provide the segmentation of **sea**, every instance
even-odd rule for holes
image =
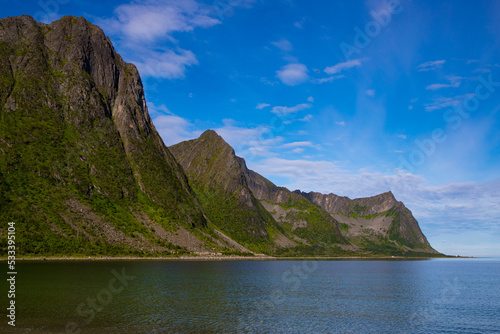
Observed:
[[[244,260],[232,261],[164,260],[78,261],[27,261],[18,263],[15,288],[15,327],[8,324],[10,299],[6,297],[10,285],[3,280],[2,304],[3,314],[0,325],[0,333],[185,333],[390,333],[461,333],[465,334],[500,333],[500,258],[437,258],[431,259],[268,260],[264,261]]]

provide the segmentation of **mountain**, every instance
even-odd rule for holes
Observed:
[[[0,221],[16,223],[17,256],[79,256],[98,255],[175,256],[181,254],[227,254],[254,255],[258,253],[281,256],[314,255],[416,255],[435,254],[409,210],[389,193],[365,199],[352,200],[331,194],[304,193],[277,186],[259,174],[248,169],[244,160],[214,131],[208,130],[201,137],[166,148],[149,115],[141,79],[135,66],[123,61],[101,29],[82,18],[67,16],[48,24],[39,23],[29,16],[3,18],[0,22]],[[7,255],[7,224],[0,225],[0,255]]]
[[[391,191],[379,195],[365,198],[351,199],[333,194],[326,195],[314,192],[302,193],[302,195],[328,212],[342,225],[346,238],[354,244],[368,250],[376,251],[393,250],[398,250],[436,254],[438,252],[433,249],[419,227],[418,223],[410,211],[403,203],[396,200]]]
[[[332,254],[338,251],[338,247],[350,244],[342,235],[337,222],[328,213],[299,194],[294,194],[284,188],[279,188],[255,172],[248,170],[243,159],[236,156],[234,151],[214,130],[207,130],[199,138],[174,145],[169,148],[184,169],[192,187],[211,221],[226,234],[238,242],[250,248],[265,252],[280,252],[288,254],[290,248],[298,248],[293,252],[310,253],[326,252]]]
[[[261,238],[262,245],[272,246],[261,251],[290,255],[308,254],[321,255],[333,255],[369,252],[383,254],[416,254],[421,253],[438,254],[430,245],[421,231],[415,218],[402,202],[398,202],[390,192],[367,198],[351,199],[331,194],[292,192],[285,188],[277,186],[259,174],[247,168],[244,160],[236,156],[234,151],[214,130],[207,130],[197,139],[187,141],[174,145],[169,148],[186,172],[190,185],[198,196],[207,215],[216,226],[233,239],[253,249]],[[255,240],[246,240],[251,235]]]
[[[156,253],[167,254],[189,251],[232,250],[207,232],[207,221],[195,195],[189,186],[185,174],[158,134],[148,113],[141,79],[135,66],[124,62],[100,28],[81,18],[67,16],[48,25],[37,22],[29,16],[0,19],[0,220],[16,222],[19,254],[137,254]],[[0,244],[5,247],[7,239],[1,239]]]

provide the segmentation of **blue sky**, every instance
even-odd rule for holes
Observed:
[[[500,255],[500,50],[500,2],[383,0],[349,1],[258,0],[174,1],[149,0],[128,2],[114,1],[44,0],[38,1],[2,1],[1,17],[28,14],[45,23],[66,15],[83,16],[102,27],[126,61],[135,63],[143,78],[149,110],[156,127],[167,145],[194,138],[207,129],[214,129],[230,143],[251,168],[278,184],[290,188],[356,197],[370,196],[390,190],[411,209],[432,245],[446,254],[475,255]]]

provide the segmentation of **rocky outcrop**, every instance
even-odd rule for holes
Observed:
[[[396,200],[391,191],[371,197],[351,199],[332,194],[325,195],[318,192],[300,193],[305,197],[326,210],[336,219],[340,222],[346,225],[345,232],[347,238],[353,242],[361,245],[367,239],[373,242],[379,242],[381,239],[389,241],[406,250],[411,250],[420,252],[439,253],[432,248],[409,209],[401,202]]]

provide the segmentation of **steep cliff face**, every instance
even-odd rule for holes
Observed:
[[[2,221],[18,220],[19,237],[31,241],[20,244],[24,253],[78,252],[143,251],[167,251],[170,246],[167,230],[175,231],[179,228],[204,228],[206,221],[181,168],[163,143],[149,116],[140,77],[134,65],[125,63],[115,51],[109,39],[100,28],[91,24],[83,18],[65,17],[48,25],[36,22],[29,16],[0,19],[0,173],[4,190],[0,199]]]
[[[410,211],[403,203],[396,200],[391,191],[371,197],[352,199],[331,194],[326,195],[314,192],[301,194],[327,211],[344,226],[345,234],[350,241],[362,247],[377,248],[375,244],[386,243],[386,247],[392,247],[391,243],[407,251],[438,253],[431,246],[419,227],[418,223]]]

